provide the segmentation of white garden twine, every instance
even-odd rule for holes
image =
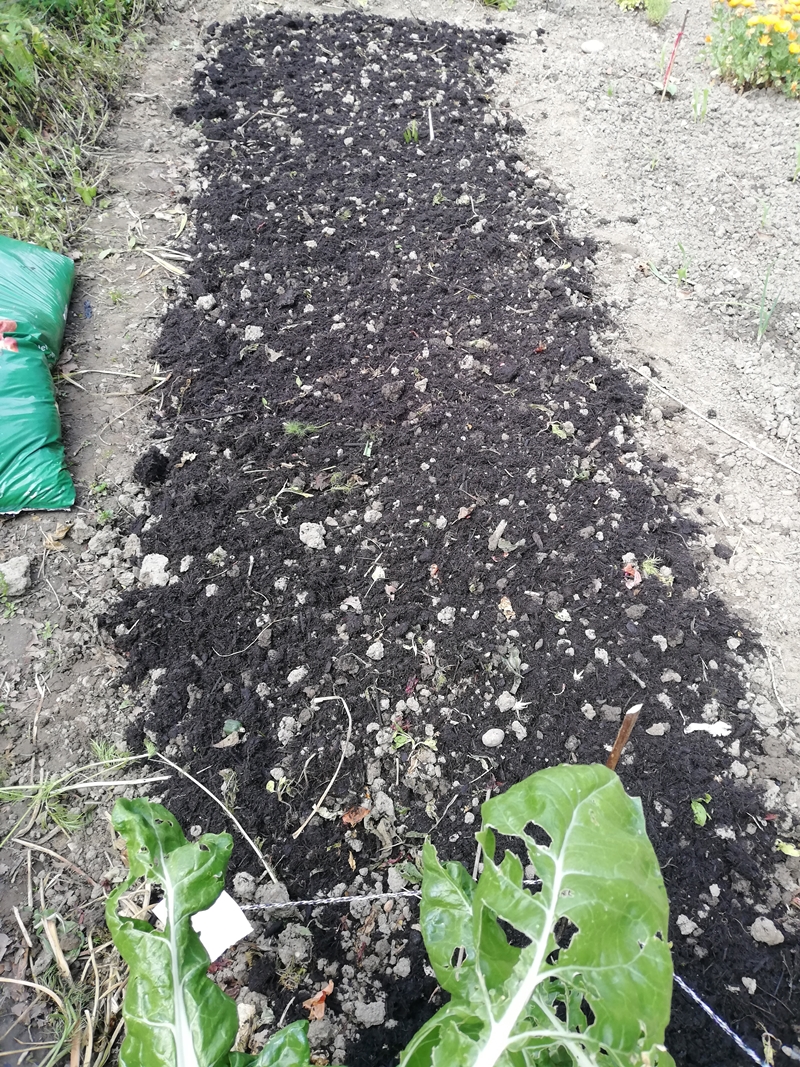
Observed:
[[[310,906],[314,907],[391,899],[410,898],[421,898],[421,892],[417,890],[402,890],[391,892],[379,892],[356,896],[334,896],[295,901],[287,901],[262,904],[245,904],[240,906],[243,911],[259,911],[282,910]],[[749,1047],[739,1035],[678,975],[674,974],[674,980],[677,986],[708,1015],[721,1030],[732,1039],[741,1051],[751,1060],[760,1067],[769,1067],[765,1060]],[[526,885],[539,884],[535,881],[525,881]]]

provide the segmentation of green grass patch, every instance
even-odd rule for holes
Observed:
[[[155,10],[156,0],[20,0],[0,6],[0,232],[62,251],[76,231],[95,195],[100,172],[93,149],[106,122],[109,100],[123,73],[118,54],[130,29],[142,21],[148,8]]]
[[[652,24],[657,25],[661,23],[668,13],[671,5],[671,0],[617,0],[620,7],[625,10],[645,9],[648,19]]]

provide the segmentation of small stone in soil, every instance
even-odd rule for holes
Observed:
[[[140,582],[143,587],[161,587],[166,586],[169,580],[168,569],[169,561],[167,556],[157,553],[152,553],[144,556],[140,570]]]
[[[18,556],[10,559],[0,564],[0,574],[4,584],[1,592],[7,596],[16,596],[25,592],[31,586],[30,573],[31,560],[26,556]]]
[[[776,946],[783,943],[785,939],[783,934],[777,927],[773,921],[768,918],[760,915],[754,922],[750,928],[750,933],[754,940],[772,946]]]
[[[311,549],[320,550],[326,548],[325,537],[325,528],[321,523],[305,522],[300,524],[299,535],[301,542]]]
[[[502,729],[496,728],[491,728],[482,735],[482,742],[484,746],[490,748],[499,747],[503,742],[505,737],[505,733]]]

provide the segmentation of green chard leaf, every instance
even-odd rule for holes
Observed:
[[[656,857],[646,835],[641,802],[627,797],[616,775],[604,767],[575,765],[545,769],[482,805],[483,872],[476,884],[459,864],[440,865],[434,847],[425,844],[421,928],[436,979],[452,999],[418,1031],[402,1055],[400,1067],[593,1067],[600,1059],[611,1067],[671,1067],[674,1062],[661,1044],[670,1013],[672,966],[667,941],[668,903]],[[523,886],[523,865],[511,851],[495,862],[495,832],[518,839],[542,883],[531,891]],[[522,948],[510,944],[498,920],[517,930]]]
[[[143,799],[118,799],[111,815],[114,828],[126,841],[130,871],[128,879],[109,896],[105,919],[117,947],[130,969],[130,975],[123,1008],[127,1034],[120,1053],[120,1067],[207,1067],[225,1062],[239,1026],[235,1004],[206,974],[210,960],[190,922],[192,914],[209,908],[224,889],[224,876],[232,849],[230,834],[207,834],[189,845],[176,819],[163,807]],[[139,877],[162,885],[168,915],[164,932],[157,932],[148,922],[118,915],[118,900]]]
[[[238,1031],[236,1004],[206,975],[210,959],[191,923],[191,916],[210,907],[221,893],[233,843],[229,834],[207,834],[189,844],[175,818],[162,806],[143,799],[118,799],[111,815],[114,828],[126,841],[130,875],[108,898],[105,918],[115,944],[131,970],[122,1011],[127,1031],[119,1056],[120,1067],[310,1067],[310,1049],[307,1036],[308,1022],[304,1020],[285,1026],[268,1041],[257,1056],[229,1051]],[[165,932],[158,932],[147,922],[118,914],[119,898],[140,878],[162,885],[167,912]]]

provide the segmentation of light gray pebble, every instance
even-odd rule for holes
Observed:
[[[140,583],[143,587],[165,587],[169,580],[168,568],[169,560],[167,556],[156,553],[151,553],[144,556],[140,569],[139,577]]]
[[[31,586],[30,572],[31,562],[28,556],[16,556],[0,564],[0,576],[2,580],[0,591],[7,596],[18,596],[25,592]]]
[[[496,728],[491,728],[482,735],[482,742],[485,747],[490,748],[499,747],[503,742],[505,737],[505,733],[502,729]]]
[[[750,931],[751,935],[755,941],[771,946],[776,946],[784,943],[785,937],[772,920],[764,916],[759,916],[750,927]]]

